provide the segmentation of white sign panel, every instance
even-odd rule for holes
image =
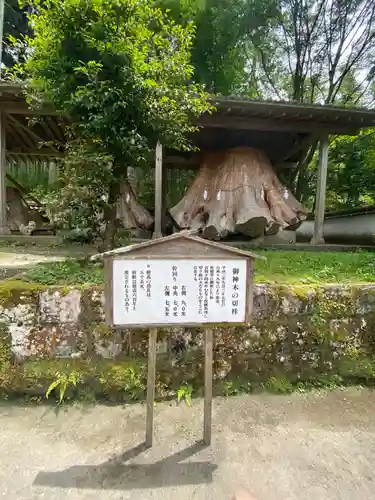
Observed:
[[[247,263],[246,259],[203,259],[199,260],[177,259],[160,260],[137,259],[133,260],[113,260],[113,325],[153,325],[157,326],[178,324],[231,323],[244,323],[246,315],[246,275]]]

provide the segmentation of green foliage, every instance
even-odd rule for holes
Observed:
[[[250,95],[248,70],[249,62],[249,40],[254,39],[261,40],[273,15],[277,14],[276,3],[272,0],[267,2],[258,0],[160,0],[160,4],[170,9],[176,20],[183,24],[193,20],[196,26],[196,35],[192,50],[192,62],[194,66],[194,76],[201,82],[207,85],[210,91],[226,95],[238,93],[244,93]]]
[[[47,390],[45,396],[47,400],[51,392],[58,389],[59,393],[59,404],[63,403],[67,390],[71,387],[75,388],[80,381],[80,374],[74,371],[68,374],[59,372],[56,373],[55,379],[49,386]]]
[[[190,408],[191,404],[191,398],[193,390],[193,386],[184,383],[178,388],[177,393],[177,400],[179,404],[181,401],[185,401],[185,402]]]
[[[375,258],[371,252],[320,252],[276,250],[260,250],[256,253],[267,257],[266,261],[256,261],[255,270],[255,281],[259,283],[319,284],[330,283],[358,283],[375,282]],[[102,284],[104,279],[102,263],[94,263],[87,260],[78,260],[70,259],[62,262],[39,264],[24,273],[23,277],[28,281],[45,285]]]
[[[30,102],[37,107],[42,100],[50,100],[58,111],[69,120],[68,137],[76,137],[68,142],[64,187],[61,197],[78,217],[88,218],[89,197],[93,206],[91,223],[97,216],[97,210],[102,209],[103,219],[111,233],[108,245],[113,245],[114,225],[117,201],[128,166],[143,167],[148,164],[151,152],[159,139],[167,147],[187,150],[191,148],[188,134],[196,129],[191,119],[211,109],[203,88],[192,81],[193,67],[190,62],[190,54],[195,32],[193,24],[178,25],[149,0],[51,0],[44,2],[33,0],[29,17],[35,36],[26,38],[30,56],[22,67],[17,68],[18,75],[31,81],[28,89]],[[82,207],[77,205],[82,197]]]
[[[299,381],[294,385],[296,392],[307,392],[313,390],[322,389],[333,390],[344,385],[344,381],[343,377],[338,374],[321,374],[312,379],[305,381]]]
[[[2,56],[2,61],[5,66],[9,68],[20,61],[24,60],[26,53],[26,47],[23,42],[23,38],[25,35],[30,36],[32,35],[32,29],[28,22],[27,14],[28,6],[22,7],[20,6],[18,0],[8,0],[4,2],[4,18]]]
[[[139,400],[145,392],[145,385],[143,379],[143,375],[136,367],[131,365],[129,366],[114,365],[111,371],[111,375],[110,380],[105,376],[102,375],[99,380],[105,390],[110,390],[110,386],[114,385],[124,392],[132,400]]]
[[[255,268],[255,278],[257,282],[280,283],[320,284],[329,283],[349,283],[374,282],[375,278],[375,259],[374,254],[360,251],[356,252],[323,252],[266,250],[257,252],[267,257],[267,261],[256,261]]]
[[[26,272],[23,278],[28,281],[45,285],[54,285],[58,284],[63,285],[88,284],[99,284],[103,283],[103,269],[101,264],[91,262],[87,260],[80,260],[70,259],[65,261],[38,265]]]
[[[5,393],[8,389],[12,387],[12,383],[15,376],[15,368],[12,362],[11,349],[11,336],[9,331],[5,323],[0,323],[0,394]]]
[[[329,185],[327,205],[339,208],[351,208],[357,206],[370,205],[375,204],[375,129],[369,129],[354,137],[347,136],[337,137],[331,142],[329,154],[330,166],[328,170],[328,181]]]
[[[270,376],[265,385],[265,388],[270,392],[278,394],[288,394],[294,391],[293,385],[286,379],[281,377],[280,377]]]

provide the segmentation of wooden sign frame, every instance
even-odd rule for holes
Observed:
[[[200,255],[193,257],[184,255],[162,256],[131,256],[127,257],[123,255],[117,255],[109,258],[105,258],[104,265],[105,293],[105,320],[107,325],[111,327],[120,329],[129,328],[133,329],[156,328],[181,327],[192,328],[198,327],[203,328],[217,326],[243,326],[248,324],[251,318],[253,301],[253,281],[254,267],[253,258],[247,258],[240,256],[231,256],[226,260],[235,261],[246,261],[246,272],[245,279],[247,282],[245,302],[245,321],[234,322],[192,323],[174,323],[142,324],[133,324],[115,325],[113,321],[113,260],[148,260],[152,261],[159,260],[176,260],[176,262],[183,260],[197,260],[201,259],[208,260],[218,260],[218,256]]]
[[[212,395],[213,353],[213,326],[219,326],[246,325],[250,320],[253,307],[253,285],[254,263],[255,258],[266,259],[247,251],[232,248],[219,243],[205,240],[196,236],[191,231],[182,231],[182,232],[166,237],[96,255],[91,259],[103,258],[105,270],[105,315],[107,325],[116,328],[136,328],[149,329],[147,391],[146,438],[146,446],[151,447],[153,442],[153,430],[156,364],[157,329],[171,327],[199,327],[205,329],[204,357],[204,409],[203,440],[208,446],[211,442],[212,429]],[[246,261],[246,274],[245,321],[230,323],[205,323],[201,324],[191,323],[128,324],[124,325],[113,325],[113,260],[177,260],[191,260],[215,260]]]

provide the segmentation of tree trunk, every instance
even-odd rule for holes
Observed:
[[[99,251],[102,252],[110,250],[114,248],[116,232],[117,232],[117,224],[116,226],[117,212],[116,201],[118,197],[119,193],[119,188],[116,184],[110,187],[108,195],[108,200],[107,204],[104,209],[103,218],[105,226],[102,243],[99,248]]]
[[[296,200],[288,189],[282,185],[274,172],[270,162],[262,151],[251,148],[237,148],[221,153],[209,154],[205,157],[193,183],[182,199],[170,212],[180,227],[184,228],[201,229],[203,236],[209,239],[221,239],[231,234],[242,234],[252,238],[267,234],[276,234],[280,227],[296,227],[307,215],[306,209]]]
[[[149,230],[152,226],[153,222],[153,218],[144,206],[139,203],[128,180],[124,179],[120,189],[120,193],[117,205],[117,217],[121,223],[122,227],[126,229],[132,229],[139,228]]]

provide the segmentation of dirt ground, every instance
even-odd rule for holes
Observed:
[[[191,406],[163,403],[156,405],[155,440],[153,448],[146,451],[143,445],[145,405],[73,407],[55,412],[51,407],[15,406],[8,403],[0,406],[1,427],[0,448],[2,463],[0,470],[0,491],[5,499],[133,499],[177,500],[229,499],[237,487],[246,487],[260,500],[367,500],[375,497],[374,465],[375,461],[375,392],[363,389],[352,389],[325,393],[295,394],[290,396],[252,395],[215,399],[213,414],[213,444],[205,448],[200,442],[202,427],[202,400],[195,400]]]
[[[70,257],[74,257],[81,258],[93,254],[96,249],[89,247],[87,248],[78,246],[69,248],[60,247],[56,248],[52,247],[34,246],[19,247],[15,246],[13,247],[2,247],[0,250],[0,280],[14,276],[40,263],[55,262],[64,260]]]

